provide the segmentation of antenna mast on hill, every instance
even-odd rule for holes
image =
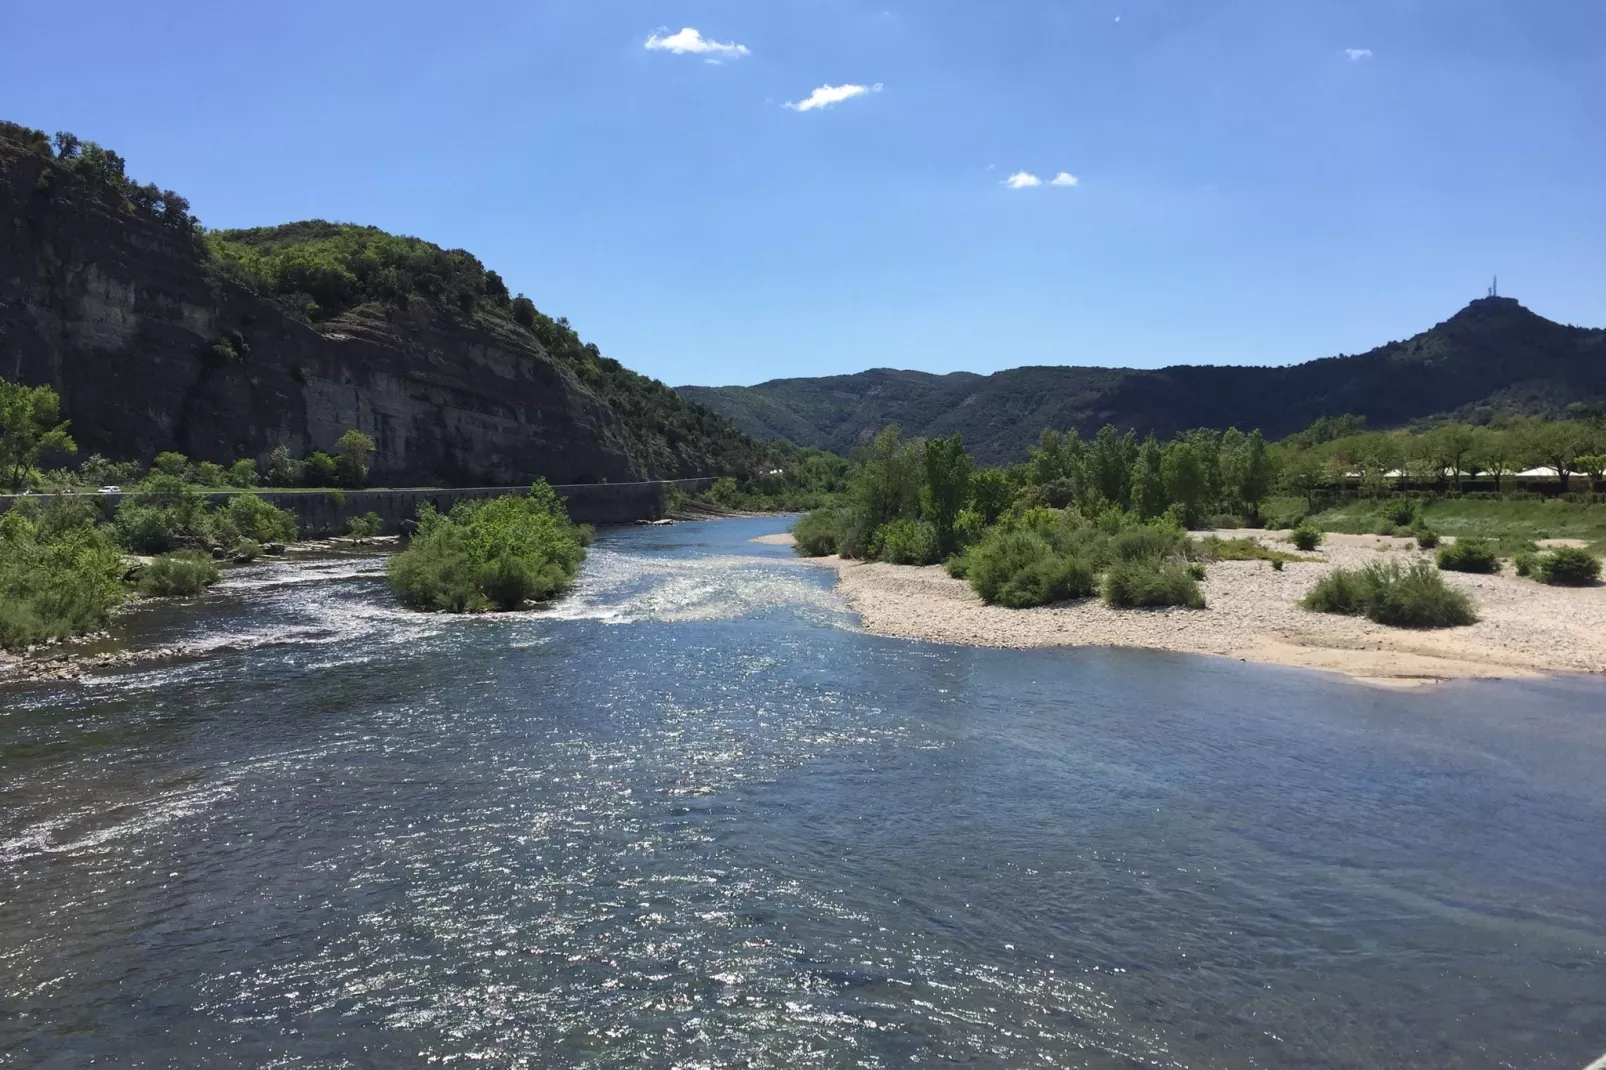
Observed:
[[[1490,298],[1498,297],[1498,276],[1495,276],[1489,289],[1487,296]]]

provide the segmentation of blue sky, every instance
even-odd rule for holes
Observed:
[[[97,140],[125,154],[131,174],[186,193],[205,225],[223,228],[319,217],[369,223],[475,252],[510,283],[628,365],[677,385],[739,383],[884,366],[983,372],[1025,364],[1285,363],[1369,348],[1445,319],[1500,274],[1503,291],[1559,321],[1606,327],[1606,5],[1592,0],[866,0],[461,0],[457,3],[281,0],[252,4],[176,0],[154,8],[94,1],[10,6],[0,76],[0,117]],[[825,86],[865,89],[824,107],[797,108]]]

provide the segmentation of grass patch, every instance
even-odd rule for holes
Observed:
[[[1598,550],[1606,549],[1606,503],[1535,498],[1505,499],[1444,498],[1417,503],[1415,510],[1418,521],[1442,536],[1473,536],[1486,538],[1495,543],[1502,556],[1516,554],[1526,543],[1545,538],[1578,538],[1590,543]],[[1375,531],[1381,521],[1392,519],[1385,504],[1390,500],[1358,499],[1316,514],[1311,518],[1326,531],[1363,534]]]
[[[1321,558],[1301,555],[1267,547],[1251,537],[1224,540],[1212,535],[1196,541],[1197,553],[1207,561],[1245,561],[1260,560],[1280,563],[1295,562],[1320,562]]]
[[[1439,573],[1425,562],[1419,561],[1406,568],[1396,561],[1375,563],[1360,569],[1337,569],[1322,578],[1301,602],[1305,609],[1317,612],[1363,616],[1377,623],[1405,628],[1438,628],[1469,625],[1478,620],[1470,597],[1448,586]]]

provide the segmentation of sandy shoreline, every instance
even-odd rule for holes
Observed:
[[[1408,539],[1363,535],[1330,535],[1319,552],[1323,563],[1289,563],[1278,573],[1266,561],[1211,563],[1202,586],[1209,609],[1114,610],[1095,600],[1019,611],[985,605],[963,581],[952,579],[938,566],[919,568],[825,558],[810,563],[836,568],[841,593],[871,633],[957,644],[1017,648],[1064,646],[1122,646],[1211,655],[1340,673],[1365,682],[1405,687],[1458,678],[1521,678],[1556,672],[1606,673],[1606,588],[1552,588],[1506,573],[1492,576],[1443,572],[1446,581],[1472,595],[1481,620],[1469,627],[1423,632],[1385,627],[1363,619],[1305,612],[1296,603],[1320,576],[1335,566],[1356,567],[1386,556],[1402,560],[1429,557]],[[1280,533],[1223,531],[1221,538],[1252,536],[1278,549],[1292,549]],[[784,544],[790,536],[763,537],[768,544]]]

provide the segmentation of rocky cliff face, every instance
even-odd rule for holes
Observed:
[[[607,402],[521,332],[498,323],[448,320],[428,308],[348,315],[313,329],[218,270],[193,239],[129,211],[47,159],[0,142],[0,377],[56,388],[80,447],[122,459],[176,449],[197,460],[260,459],[281,443],[298,455],[331,448],[341,433],[354,427],[373,436],[379,447],[372,465],[376,481],[400,483],[517,484],[542,476],[557,484],[708,474],[651,470],[632,452],[629,430]]]

